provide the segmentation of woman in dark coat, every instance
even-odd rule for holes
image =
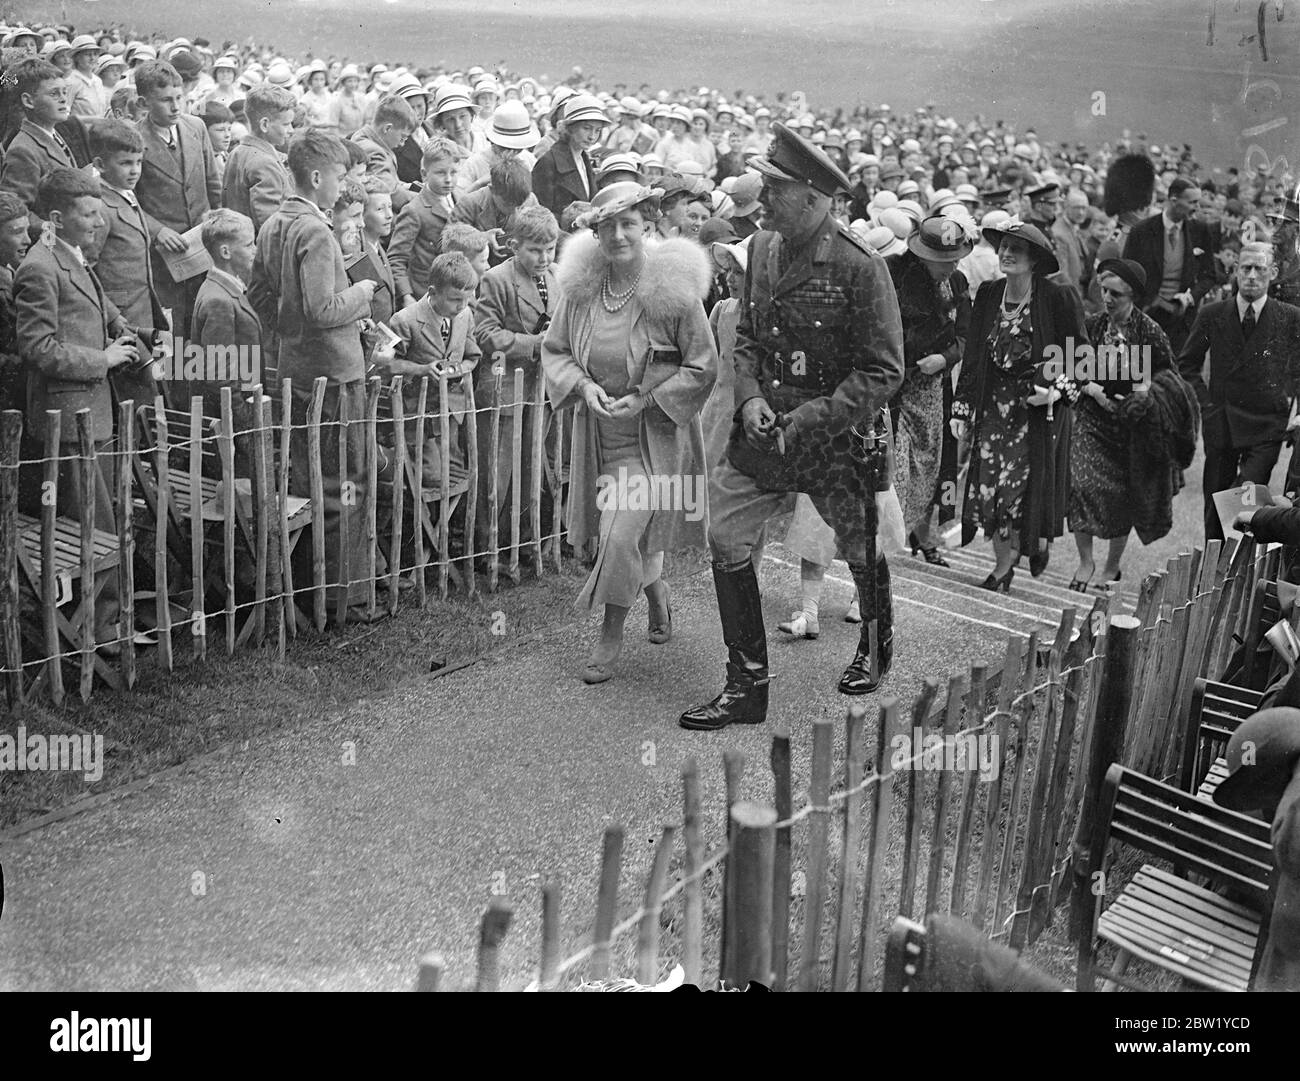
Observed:
[[[1064,350],[1070,337],[1077,346],[1087,342],[1080,305],[1074,290],[1046,280],[1059,267],[1049,242],[1036,227],[1014,220],[982,231],[997,251],[1004,278],[982,283],[975,298],[960,379],[952,409],[952,434],[961,439],[966,423],[973,425],[971,458],[963,507],[963,544],[969,544],[981,526],[992,541],[998,564],[982,585],[988,589],[1007,593],[1021,552],[1029,552],[1031,574],[1039,576],[1048,564],[1048,544],[1062,533],[1067,504],[1070,403],[1078,389],[1052,361],[1051,345]]]
[[[951,385],[948,374],[961,359],[971,314],[968,284],[956,264],[972,250],[977,233],[972,222],[968,229],[958,219],[936,215],[926,219],[908,241],[908,251],[886,259],[898,297],[904,332],[905,379],[891,406],[896,436],[896,484],[913,555],[919,550],[930,564],[948,566],[930,539],[930,525],[943,455],[947,413],[951,405]]]
[[[1086,320],[1085,327],[1098,355],[1091,381],[1076,375],[1082,393],[1075,407],[1071,442],[1069,520],[1081,560],[1069,588],[1083,593],[1094,574],[1093,537],[1109,540],[1108,556],[1097,586],[1121,580],[1120,562],[1130,534],[1136,527],[1143,545],[1165,536],[1172,524],[1172,499],[1176,489],[1173,466],[1160,471],[1158,476],[1134,474],[1131,447],[1135,424],[1151,405],[1151,382],[1158,373],[1174,371],[1171,347],[1163,330],[1134,304],[1134,298],[1144,296],[1146,276],[1141,265],[1131,260],[1109,259],[1098,265],[1097,275],[1105,311]],[[1104,355],[1118,349],[1112,365]]]
[[[532,172],[533,192],[539,203],[561,219],[565,208],[574,202],[590,202],[598,190],[596,174],[589,154],[598,144],[609,122],[599,101],[591,95],[579,93],[567,99],[555,142],[537,161]]]

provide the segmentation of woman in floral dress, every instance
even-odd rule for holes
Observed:
[[[1068,494],[1069,403],[1077,398],[1078,388],[1066,375],[1059,360],[1069,355],[1070,338],[1076,349],[1087,342],[1080,301],[1072,288],[1046,280],[1059,267],[1049,242],[1036,227],[1014,220],[982,231],[997,251],[1004,278],[983,283],[976,294],[959,383],[953,399],[952,434],[961,439],[967,424],[973,425],[972,452],[962,516],[963,544],[969,544],[981,527],[992,541],[997,563],[983,584],[986,589],[1007,592],[1022,551],[1029,554],[1031,572],[1036,578],[1047,566],[1050,540],[1062,535]],[[1055,365],[1046,350],[1055,344],[1062,352]]]

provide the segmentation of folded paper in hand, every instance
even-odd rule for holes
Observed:
[[[213,265],[211,259],[202,243],[201,236],[201,226],[197,226],[180,235],[185,244],[185,249],[182,253],[159,252],[174,282],[182,282],[206,273]]]
[[[1288,620],[1283,619],[1271,627],[1265,634],[1265,638],[1289,666],[1293,666],[1300,657],[1300,639]]]
[[[1242,537],[1241,532],[1233,527],[1237,514],[1246,511],[1251,511],[1272,505],[1273,501],[1270,491],[1264,484],[1247,483],[1236,487],[1215,493],[1212,496],[1225,538],[1229,540]]]

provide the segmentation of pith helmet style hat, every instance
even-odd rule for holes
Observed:
[[[841,169],[817,146],[795,132],[784,123],[778,122],[773,125],[774,137],[768,153],[753,158],[750,165],[760,173],[771,178],[807,184],[822,194],[829,196],[849,189],[851,185]]]
[[[510,149],[529,149],[539,143],[540,135],[529,114],[527,108],[521,101],[510,100],[503,103],[493,111],[492,124],[486,134],[487,140],[497,146]]]

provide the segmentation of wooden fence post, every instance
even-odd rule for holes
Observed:
[[[277,469],[278,492],[281,515],[281,534],[282,591],[284,595],[284,617],[289,638],[296,638],[298,613],[296,603],[292,569],[291,539],[289,532],[289,481],[291,461],[292,421],[292,380],[284,379],[281,384],[281,422]]]
[[[94,537],[98,488],[98,468],[89,409],[79,409],[75,416],[78,441],[78,458],[77,465],[81,490],[80,529],[80,576],[83,622],[80,686],[80,695],[83,701],[88,701],[93,690],[96,629],[94,575]]]
[[[893,803],[893,775],[889,765],[894,742],[899,733],[901,716],[897,697],[890,697],[881,701],[873,773],[875,782],[872,788],[872,818],[862,920],[859,936],[859,962],[857,990],[861,992],[867,990],[867,982],[873,979],[879,932],[879,915],[884,902],[884,885],[880,880],[888,843]]]
[[[774,978],[773,991],[784,991],[788,969],[790,917],[791,865],[791,825],[779,826],[776,832],[773,881],[773,960]],[[779,822],[789,821],[792,811],[792,796],[790,742],[788,727],[783,720],[778,720],[773,734],[770,758],[774,784],[774,802]]]
[[[941,759],[941,767],[938,774],[933,827],[929,849],[929,862],[923,916],[938,911],[943,878],[944,862],[947,851],[947,817],[952,778],[946,762]],[[955,740],[958,733],[965,680],[961,674],[950,675],[943,729],[943,759],[951,746],[955,761]],[[913,770],[917,770],[921,763],[914,763]]]
[[[539,988],[544,991],[553,989],[557,978],[556,974],[560,960],[562,936],[561,885],[558,876],[548,875],[543,885],[542,940]]]
[[[1095,816],[1103,780],[1110,765],[1122,759],[1125,730],[1132,698],[1132,676],[1136,642],[1139,625],[1137,620],[1128,616],[1113,616],[1106,637],[1106,649],[1099,705],[1087,769],[1087,780],[1082,807],[1077,824],[1073,849],[1074,897],[1071,913],[1070,931],[1072,939],[1089,932],[1093,898],[1086,878]]]
[[[62,410],[46,410],[44,456],[44,476],[41,501],[41,602],[46,648],[51,659],[47,665],[55,705],[61,705],[64,699],[63,660],[64,647],[59,634],[57,616],[58,584],[53,569],[55,565],[61,442]],[[19,451],[15,451],[13,474],[16,486]],[[15,486],[14,499],[16,505],[16,490]]]
[[[731,906],[734,918],[733,948],[729,959],[730,971],[723,976],[736,987],[745,987],[752,980],[770,988],[772,983],[771,944],[772,892],[776,813],[774,808],[749,801],[741,801],[731,809],[733,846],[727,860],[734,861],[734,871],[729,882],[735,898]]]
[[[120,606],[120,622],[123,630],[121,648],[121,667],[123,686],[130,691],[136,683],[134,549],[134,510],[132,496],[133,468],[135,453],[134,401],[119,402],[118,419],[119,465],[115,475],[115,506],[117,518],[119,557],[117,578]],[[62,699],[62,684],[60,675],[59,698]]]
[[[446,966],[444,957],[441,953],[431,952],[420,959],[416,992],[438,992]]]
[[[832,756],[832,729],[830,719],[819,717],[813,720],[813,753],[809,800],[812,808],[809,824],[803,940],[796,989],[805,992],[815,990],[820,960],[820,947],[825,891],[831,762]]]
[[[204,534],[202,474],[202,456],[205,422],[202,397],[194,396],[191,400],[188,435],[189,443],[188,468],[190,492],[190,504],[187,508],[190,522],[191,590],[190,623],[193,656],[197,659],[205,659],[207,648],[205,589],[206,579],[204,553]],[[227,508],[227,515],[233,514],[233,508]]]
[[[617,913],[618,892],[624,834],[623,827],[614,825],[605,828],[597,902],[597,908],[593,942],[595,947],[590,964],[590,976],[592,980],[604,980],[609,976],[611,938]]]
[[[18,546],[21,542],[17,525],[18,464],[21,459],[20,446],[22,426],[22,413],[16,410],[5,410],[0,420],[0,577],[0,615],[3,625],[7,701],[12,709],[25,702],[21,640],[21,607],[18,578]],[[42,580],[53,580],[53,561],[43,563]],[[59,657],[60,649],[53,650],[49,665],[56,667],[61,663]],[[52,618],[52,613],[46,613],[46,619]]]
[[[723,754],[725,796],[723,835],[730,844],[731,808],[739,799],[746,764],[744,754],[736,749],[727,749]],[[728,958],[733,930],[732,914],[729,906],[733,896],[729,884],[732,872],[731,862],[729,858],[723,863],[723,871],[719,961],[720,978],[728,969]]]
[[[704,860],[704,850],[700,830],[701,798],[697,763],[694,757],[689,757],[682,766],[684,801],[683,837],[684,845],[683,873],[685,880],[683,895],[682,947],[685,982],[700,986],[702,976],[703,887],[698,875]]]
[[[664,826],[655,853],[642,907],[643,913],[638,925],[637,968],[637,981],[643,985],[650,985],[657,982],[659,931],[659,924],[669,864],[674,846],[675,830],[674,826]]]
[[[846,720],[845,807],[842,837],[837,904],[838,918],[832,961],[832,990],[837,991],[847,990],[852,966],[853,930],[857,904],[857,870],[861,836],[861,807],[863,799],[862,782],[865,754],[864,725],[866,710],[860,703],[849,706]]]
[[[503,897],[493,897],[482,919],[478,957],[478,971],[476,988],[477,992],[497,992],[500,988],[499,948],[507,933],[513,914],[511,905]]]
[[[307,424],[309,479],[312,504],[312,550],[314,613],[315,624],[318,632],[324,633],[327,618],[325,540],[325,509],[322,456],[322,438],[321,427],[324,397],[328,379],[322,375],[314,381],[308,412]]]
[[[898,914],[910,918],[913,913],[922,829],[923,773],[919,768],[920,743],[924,736],[924,727],[938,690],[938,683],[933,679],[927,677],[913,705],[911,713],[911,728],[908,734],[913,760],[907,764],[906,814],[903,857]]]

